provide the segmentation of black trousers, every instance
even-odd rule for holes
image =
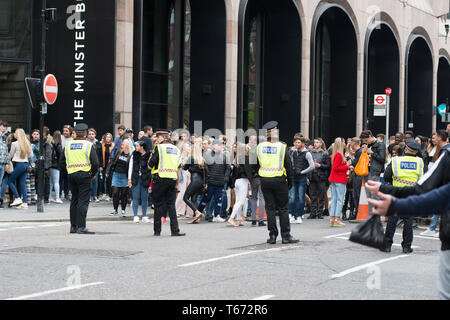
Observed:
[[[153,182],[152,195],[154,206],[154,233],[161,233],[161,219],[167,211],[170,219],[170,224],[171,232],[175,233],[179,232],[177,217],[175,206],[176,198],[176,180],[168,179],[156,178]]]
[[[191,179],[190,183],[187,188],[183,197],[183,201],[194,211],[198,210],[197,203],[197,199],[198,197],[201,193],[203,185],[203,178],[201,174],[197,173],[192,173],[191,175]]]
[[[359,205],[361,190],[363,178],[364,177],[360,176],[355,175],[354,177],[353,184],[353,198],[355,211],[355,215],[357,214],[359,207]]]
[[[127,205],[129,188],[127,187],[117,187],[113,186],[112,188],[113,204],[114,210],[117,211],[119,206],[119,202],[120,202],[122,211],[125,211]]]
[[[288,209],[289,197],[289,191],[288,186],[286,183],[286,178],[261,178],[261,187],[265,202],[266,208],[269,235],[277,237],[278,235],[278,230],[276,222],[276,213],[279,212],[281,235],[283,239],[290,236],[290,225]]]
[[[320,181],[316,182],[311,182],[309,188],[311,203],[311,205],[310,212],[312,216],[320,216],[323,214],[324,208],[324,199],[328,188],[327,185],[326,181]]]
[[[403,248],[410,248],[412,244],[413,240],[413,218],[411,217],[406,218],[402,218],[404,223],[403,228],[403,240],[401,244]],[[390,247],[393,243],[393,240],[399,218],[398,216],[394,216],[388,218],[385,235],[385,245]]]
[[[72,227],[85,228],[86,226],[86,218],[89,205],[90,196],[91,192],[91,177],[89,173],[83,172],[77,172],[72,174],[68,175],[68,180],[70,187],[72,195],[70,207],[70,218]]]

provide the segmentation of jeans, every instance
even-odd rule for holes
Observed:
[[[4,164],[0,164],[0,184],[1,186],[2,182],[5,172],[5,166]]]
[[[29,166],[28,162],[16,162],[13,173],[10,176],[8,183],[9,188],[11,189],[14,194],[15,198],[19,198],[19,194],[17,188],[15,184],[15,183],[17,179],[17,183],[22,195],[22,201],[27,204],[27,196],[26,179]]]
[[[51,198],[52,191],[54,188],[55,198],[55,199],[59,199],[60,191],[60,187],[59,183],[60,177],[60,173],[59,169],[51,168],[49,169],[50,181],[50,194],[49,198]]]
[[[437,287],[440,300],[450,300],[450,250],[440,251],[440,261],[438,278],[437,283]]]
[[[9,175],[4,175],[3,179],[2,180],[1,185],[0,198],[3,199],[6,193],[6,191],[8,184],[9,179]]]
[[[294,178],[291,189],[289,191],[289,213],[296,219],[303,216],[305,204],[305,196],[307,184],[307,176],[300,178]]]
[[[223,186],[220,186],[208,185],[207,190],[205,194],[202,198],[201,202],[198,208],[199,211],[202,212],[206,206],[211,200],[215,201],[214,216],[219,216],[222,212],[222,208]],[[209,213],[207,212],[208,215],[212,216],[212,212]]]
[[[430,224],[429,228],[431,231],[435,231],[436,230],[439,219],[439,215],[433,215],[432,220]]]
[[[331,182],[331,198],[332,196],[331,204],[329,212],[330,213],[330,217],[338,217],[340,218],[342,214],[342,208],[345,195],[346,191],[346,184],[342,183]]]
[[[133,196],[132,205],[133,213],[135,217],[139,215],[138,214],[139,202],[141,202],[142,210],[142,217],[146,217],[147,212],[148,200],[148,188],[145,188],[142,184],[142,179],[143,178],[139,177],[137,185],[132,187],[132,192]]]
[[[91,196],[95,198],[96,197],[98,196],[98,184],[99,172],[97,172],[95,178],[91,180]]]

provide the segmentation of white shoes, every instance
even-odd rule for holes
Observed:
[[[140,221],[139,216],[135,216],[133,220],[134,223],[139,223]]]
[[[55,203],[62,204],[63,204],[63,201],[59,198],[58,197],[55,201]]]
[[[430,230],[431,229],[427,229],[427,230],[421,233],[420,234],[420,235],[425,236],[433,237],[438,238],[439,236],[439,232]]]
[[[146,216],[144,217],[142,217],[142,223],[150,223],[150,219]]]
[[[28,205],[27,203],[23,203],[15,208],[20,209],[26,210],[28,209]]]
[[[213,218],[213,222],[218,222],[220,223],[223,222],[227,221],[219,216],[217,216]]]
[[[123,210],[121,211],[122,217],[126,217],[126,215],[125,210]]]
[[[18,206],[22,204],[23,204],[23,202],[21,198],[16,198],[11,205],[13,207]]]
[[[302,224],[302,218],[300,217],[298,217],[295,221],[294,223],[298,224]]]

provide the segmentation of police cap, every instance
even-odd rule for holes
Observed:
[[[133,129],[129,128],[128,127],[125,131],[125,133],[133,133]]]
[[[268,131],[274,129],[278,127],[278,122],[276,121],[271,121],[269,122],[265,124],[264,123],[263,129],[268,130]]]
[[[75,131],[84,131],[88,130],[88,125],[84,123],[78,123],[74,128]]]
[[[419,151],[421,147],[419,143],[415,140],[411,138],[408,138],[405,143],[408,148],[414,151]]]
[[[170,134],[171,132],[170,130],[166,129],[158,129],[155,131],[156,135],[161,135]]]

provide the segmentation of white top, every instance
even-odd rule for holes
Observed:
[[[21,158],[20,154],[21,152],[20,146],[18,141],[16,141],[11,144],[11,149],[9,155],[9,159],[13,161],[14,162],[28,162],[28,159],[33,157],[33,153],[31,148],[30,147],[30,152],[26,158],[25,159]]]

